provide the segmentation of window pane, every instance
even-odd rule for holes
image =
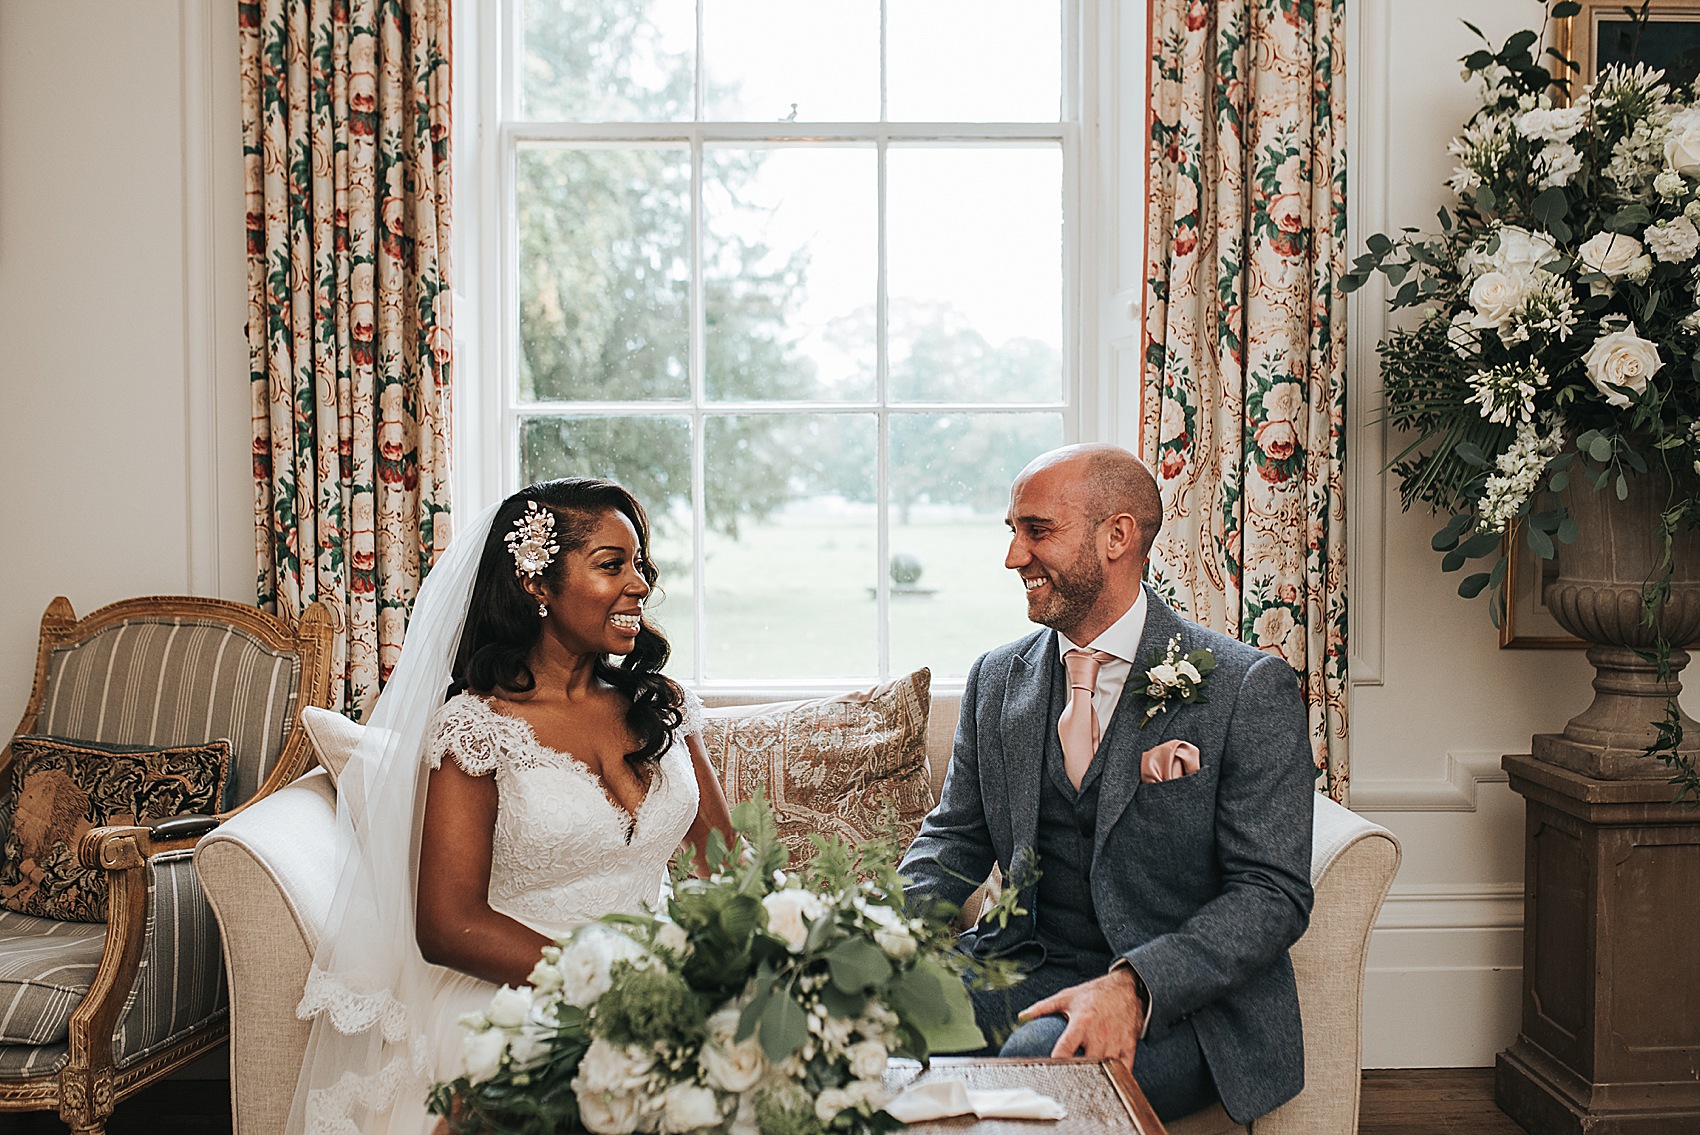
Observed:
[[[525,0],[522,7],[521,117],[537,120],[600,121],[667,121],[693,117],[693,58],[695,47],[695,0]]]
[[[574,148],[527,146],[517,152],[516,189],[519,295],[519,394],[521,401],[688,397],[690,159],[687,150],[650,148]]]
[[[684,415],[603,417],[538,417],[521,420],[521,485],[570,475],[611,478],[629,489],[649,513],[652,530],[651,554],[660,573],[659,586],[646,603],[655,621],[663,627],[673,646],[673,660],[666,669],[677,678],[690,677],[693,657],[691,447],[690,418]]]
[[[704,152],[706,389],[710,398],[734,400],[872,398],[875,388],[874,308],[877,288],[877,159],[873,148],[715,148]]]
[[[834,121],[878,120],[879,114],[879,4],[862,0],[703,0],[704,118],[722,121]]]
[[[890,419],[891,672],[900,674],[924,665],[932,669],[935,681],[962,678],[978,654],[1033,630],[1026,618],[1022,589],[1014,573],[1003,566],[1009,538],[1004,525],[1010,481],[1034,456],[1063,443],[1061,414],[893,414]]]
[[[1061,6],[1058,0],[887,0],[887,116],[894,121],[1058,121],[1061,103]]]
[[[870,590],[876,583],[876,513],[870,489],[874,483],[875,417],[856,415],[746,415],[709,418],[705,423],[708,532],[705,539],[706,678],[778,678],[867,675],[877,672],[876,606]]]
[[[891,148],[888,160],[888,279],[892,399],[906,401],[1052,401],[1062,397],[1062,157],[1058,148]]]

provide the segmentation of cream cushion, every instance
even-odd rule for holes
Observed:
[[[316,707],[303,707],[301,718],[318,763],[325,771],[334,787],[364,733],[364,726],[332,710]]]

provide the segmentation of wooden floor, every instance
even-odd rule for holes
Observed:
[[[1523,1135],[1522,1129],[1493,1104],[1493,1073],[1491,1069],[1448,1069],[1444,1070],[1372,1070],[1365,1073],[1358,1135]],[[150,1135],[167,1132],[179,1135],[229,1135],[230,1123],[225,1081],[175,1081],[157,1086],[120,1105],[108,1127],[109,1135]],[[0,1116],[0,1135],[62,1135],[67,1129],[50,1113]]]

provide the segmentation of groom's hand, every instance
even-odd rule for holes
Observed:
[[[1028,1007],[1019,1014],[1023,1021],[1054,1014],[1064,1015],[1068,1023],[1050,1055],[1055,1059],[1081,1055],[1094,1060],[1114,1060],[1132,1069],[1137,1042],[1143,1027],[1145,1007],[1138,993],[1132,970],[1122,967],[1095,979],[1069,987]]]

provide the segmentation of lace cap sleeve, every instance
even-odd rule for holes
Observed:
[[[705,720],[704,707],[700,698],[690,689],[680,686],[683,697],[683,722],[681,726],[682,735],[703,732]]]
[[[426,758],[431,768],[439,768],[446,756],[452,756],[461,769],[471,775],[488,775],[496,769],[504,752],[512,743],[506,735],[507,720],[492,710],[473,694],[463,692],[446,702],[437,713],[426,748]]]

